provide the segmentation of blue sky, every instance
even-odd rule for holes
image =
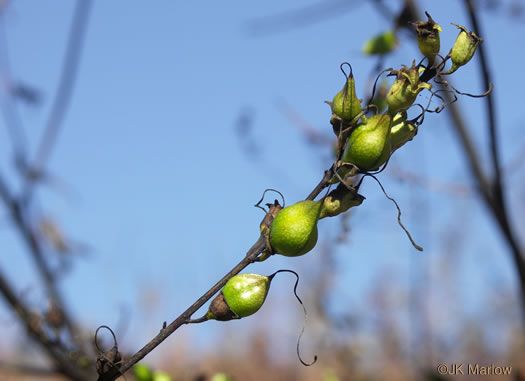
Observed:
[[[303,1],[249,3],[236,1],[226,3],[157,1],[154,6],[142,2],[94,1],[74,95],[48,166],[66,185],[62,191],[43,186],[38,192],[38,212],[56,220],[70,237],[91,247],[88,257],[76,261],[73,269],[61,282],[76,315],[89,326],[116,325],[123,305],[130,313],[126,344],[138,348],[166,321],[172,320],[235,264],[256,239],[262,212],[252,206],[266,188],[278,188],[289,204],[305,198],[329,164],[327,151],[311,146],[277,107],[285,102],[327,137],[331,134],[329,107],[323,102],[332,98],[345,82],[338,65],[345,60],[352,64],[359,94],[363,94],[367,77],[376,61],[359,53],[364,40],[390,27],[367,3],[324,22],[274,33],[253,35],[250,28],[256,21],[305,6]],[[489,313],[473,295],[494,289],[494,285],[515,288],[515,276],[505,247],[476,196],[453,196],[402,183],[386,172],[381,178],[390,195],[395,196],[403,209],[405,224],[425,251],[422,255],[411,248],[397,222],[395,209],[372,181],[363,184],[362,193],[368,198],[351,219],[351,243],[337,246],[338,273],[334,293],[343,297],[343,305],[367,315],[365,293],[385,269],[393,273],[405,292],[412,266],[429,266],[431,288],[440,290],[440,273],[446,253],[445,232],[461,230],[462,256],[452,266],[459,273],[461,299],[472,313]],[[43,100],[39,107],[18,106],[32,151],[36,147],[55,92],[74,3],[64,1],[37,3],[21,0],[7,6],[0,15],[2,38],[8,42],[0,48],[0,72],[4,78],[6,57],[10,60],[11,79],[21,80],[42,92]],[[521,104],[523,49],[519,49],[522,25],[501,15],[481,14],[486,48],[493,74],[504,164],[512,161],[523,144]],[[396,154],[392,164],[432,179],[459,184],[472,183],[446,114],[428,115],[415,140]],[[2,270],[42,308],[38,281],[21,245],[4,219],[0,230]],[[426,0],[425,8],[442,27],[442,53],[448,51],[458,32],[449,22],[469,25],[460,2],[450,2],[446,9]],[[459,104],[484,154],[488,153],[483,99],[461,98]],[[306,269],[315,263],[315,251],[301,258],[275,257],[248,270],[267,274],[279,268]],[[477,59],[457,73],[454,82],[461,91],[481,94]],[[250,113],[253,123],[252,137],[260,150],[245,152],[235,126],[243,109]],[[3,123],[0,132],[1,173],[18,189],[11,161],[11,147]],[[508,173],[508,197],[514,219],[523,218],[519,173]],[[404,42],[384,65],[396,68],[419,56],[412,44]],[[188,333],[203,338],[216,334],[222,327],[215,325],[188,328]],[[332,237],[338,221],[322,221],[320,237]],[[158,300],[146,309],[141,301],[149,293],[158,294]],[[283,283],[271,288],[276,298],[291,285]],[[9,319],[9,313],[1,308],[1,317]],[[300,284],[306,294],[309,284]]]

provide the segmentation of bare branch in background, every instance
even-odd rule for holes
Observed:
[[[64,118],[70,104],[75,84],[86,33],[92,2],[91,0],[77,0],[66,49],[66,53],[57,92],[54,99],[48,119],[46,123],[43,135],[36,151],[35,157],[32,163],[29,163],[28,171],[38,175],[27,177],[25,186],[22,192],[22,198],[26,203],[30,199],[34,184],[39,174],[43,172],[47,161],[56,143],[57,138],[63,123]]]
[[[312,4],[299,9],[295,9],[283,12],[277,15],[261,17],[253,20],[247,24],[246,29],[250,35],[257,36],[273,34],[300,27],[309,26],[316,23],[342,16],[358,8],[363,2],[351,0],[332,0],[328,2],[323,1]]]

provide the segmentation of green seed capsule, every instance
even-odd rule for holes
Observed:
[[[360,101],[357,97],[355,86],[355,82],[352,71],[350,74],[342,90],[335,95],[331,104],[332,112],[334,114],[345,122],[349,122],[353,120],[362,110]]]
[[[396,75],[396,79],[392,85],[387,95],[387,102],[389,107],[388,111],[390,115],[394,115],[409,108],[414,102],[418,94],[424,89],[431,89],[431,85],[425,82],[421,82],[419,78],[419,73],[414,61],[410,68],[405,66],[400,70],[395,70],[391,71],[390,75]]]
[[[395,33],[391,31],[387,31],[366,41],[362,49],[364,54],[371,55],[381,55],[389,53],[393,51],[397,47],[398,43]]]
[[[435,57],[439,52],[440,48],[440,32],[442,31],[441,27],[437,24],[427,12],[425,13],[429,21],[423,22],[419,22],[415,23],[417,36],[418,46],[421,52],[424,56],[428,58],[430,65],[432,65],[434,61]]]
[[[360,169],[364,171],[369,171],[377,169],[388,160],[391,151],[390,132],[392,121],[392,117],[388,114],[380,114],[371,117],[358,125],[349,138],[342,157],[342,161],[346,163],[351,163],[355,165]]]
[[[417,133],[417,126],[408,122],[406,119],[406,112],[402,112],[395,115],[393,119],[391,130],[391,151],[393,152],[402,146],[409,141],[411,141]]]
[[[133,367],[133,373],[137,381],[152,381],[153,379],[153,371],[147,366],[141,363],[139,363],[134,366]]]
[[[454,24],[460,31],[460,32],[456,39],[454,45],[449,54],[452,60],[452,66],[450,70],[440,74],[450,74],[456,71],[459,67],[463,66],[469,62],[473,56],[478,46],[483,40],[474,33],[472,32],[467,32],[465,27]]]
[[[315,246],[318,237],[317,224],[319,217],[321,205],[320,202],[305,200],[282,209],[273,220],[270,232],[270,241],[272,249],[275,253],[287,256],[299,256],[307,253]]]
[[[238,274],[229,279],[220,294],[211,303],[207,314],[207,318],[223,321],[250,316],[259,310],[264,303],[270,286],[270,279],[266,276],[255,274]]]

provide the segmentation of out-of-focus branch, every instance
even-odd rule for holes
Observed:
[[[499,207],[505,209],[504,204],[504,198],[499,151],[498,143],[497,126],[494,103],[494,92],[490,92],[485,98],[487,105],[486,109],[488,122],[489,141],[494,174],[494,178],[492,186],[492,191],[494,200]],[[481,75],[484,86],[483,88],[488,89],[491,83],[490,78],[490,74],[483,44],[479,44],[477,51],[479,56]],[[465,0],[465,5],[467,9],[474,32],[479,36],[484,35],[480,29],[477,16],[473,4],[471,0]]]
[[[60,374],[56,370],[35,366],[23,364],[15,364],[0,362],[0,371],[18,374],[23,376],[42,377],[57,376]]]
[[[293,29],[298,27],[311,25],[324,20],[344,15],[346,13],[354,10],[363,3],[362,1],[344,0],[333,0],[331,1],[322,1],[306,6],[283,12],[279,14],[275,15],[257,18],[248,23],[247,28],[250,34],[257,36],[280,32],[286,29]]]
[[[1,272],[0,273],[0,292],[12,309],[18,316],[30,337],[53,359],[56,364],[57,371],[65,375],[74,380],[83,381],[93,380],[94,377],[93,372],[86,368],[79,366],[70,355],[68,350],[65,349],[61,343],[48,336],[45,331],[41,329],[41,322],[38,316],[30,311],[29,309],[17,296]]]
[[[38,179],[38,175],[42,173],[46,163],[54,147],[63,122],[64,117],[70,103],[78,69],[83,45],[85,40],[85,36],[92,0],[77,0],[74,16],[72,20],[62,71],[58,87],[45,128],[42,138],[39,144],[33,161],[28,168],[28,174],[35,174],[32,176],[26,176],[26,182],[22,192],[22,200],[27,201],[30,199],[34,184]]]
[[[2,73],[4,77],[4,85],[8,94],[2,105],[4,119],[6,128],[13,147],[15,164],[19,169],[24,170],[27,164],[27,141],[20,116],[17,111],[12,90],[12,81],[13,81],[10,68],[10,63],[8,51],[8,41],[4,27],[4,23],[0,23],[0,42],[3,46],[2,59]]]
[[[74,340],[78,337],[78,330],[71,319],[56,285],[56,280],[47,263],[44,257],[44,253],[32,229],[27,221],[23,211],[23,208],[18,200],[12,195],[2,177],[0,175],[0,198],[4,203],[22,239],[26,244],[40,274],[43,280],[46,291],[50,298],[53,306],[60,312],[62,321],[64,325],[68,330],[71,338]]]
[[[520,294],[522,317],[525,323],[525,260],[523,252],[513,231],[504,202],[502,181],[500,170],[500,160],[497,147],[496,120],[493,101],[494,93],[492,92],[487,98],[488,105],[489,133],[491,152],[491,160],[494,167],[495,177],[494,181],[489,181],[481,166],[482,160],[478,151],[475,147],[466,124],[456,105],[451,103],[447,108],[453,126],[458,135],[474,179],[477,184],[477,189],[487,207],[495,219],[511,252],[512,258],[517,271],[520,288]],[[480,55],[481,62],[483,81],[488,89],[491,82],[485,55]],[[412,15],[420,15],[414,0],[405,0],[405,7],[412,7]],[[470,16],[476,19],[476,24],[479,24],[473,8],[467,6]],[[451,102],[451,96],[446,90],[443,94],[447,102]],[[465,0],[467,5],[471,1]]]
[[[492,197],[492,211],[499,224],[502,231],[511,249],[514,263],[519,276],[521,293],[522,316],[525,322],[525,257],[513,231],[506,207],[503,182],[501,172],[500,157],[498,144],[497,125],[494,103],[494,92],[490,92],[486,98],[487,106],[487,115],[491,156],[494,174],[494,179],[489,190]],[[484,49],[483,44],[481,44],[478,49],[482,78],[485,88],[488,88],[491,83],[491,78],[487,60]],[[465,5],[475,33],[479,36],[483,35],[480,26],[472,0],[465,0]]]
[[[473,194],[472,190],[470,186],[461,184],[446,182],[437,178],[427,176],[416,173],[408,169],[397,166],[390,163],[386,174],[401,182],[405,182],[410,184],[419,186],[431,191],[443,193],[451,196],[462,197],[468,196]]]

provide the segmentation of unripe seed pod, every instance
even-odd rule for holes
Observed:
[[[387,95],[387,102],[389,107],[388,111],[392,116],[409,108],[414,102],[418,94],[424,89],[431,89],[431,85],[425,82],[421,82],[419,78],[419,73],[414,61],[410,68],[405,66],[400,70],[395,70],[391,71],[390,75],[396,75],[396,79],[392,85]]]
[[[250,316],[259,310],[265,301],[270,285],[270,278],[259,274],[238,274],[229,279],[221,292],[212,302],[206,316],[209,319],[224,321]]]
[[[270,241],[272,249],[275,253],[287,256],[299,256],[307,253],[315,246],[318,237],[317,224],[320,212],[321,204],[316,201],[305,200],[282,209],[273,220],[270,232]]]
[[[395,115],[393,119],[391,130],[391,151],[393,152],[402,146],[409,141],[411,141],[417,133],[417,126],[411,123],[406,120],[407,117],[406,112],[402,112]]]
[[[425,13],[429,21],[425,22],[419,22],[415,23],[417,36],[418,46],[421,52],[424,56],[428,58],[430,65],[434,62],[435,56],[439,53],[440,47],[440,36],[439,32],[442,31],[441,27],[437,24],[427,12]]]
[[[391,150],[390,133],[392,118],[389,114],[380,114],[371,117],[357,126],[352,132],[348,140],[341,160],[346,163],[351,163],[355,165],[362,171],[369,171],[378,169],[384,163],[388,160]]]
[[[398,43],[395,33],[392,31],[387,31],[366,41],[362,49],[364,54],[371,55],[381,55],[389,53],[393,51],[397,47]]]
[[[147,366],[141,363],[139,363],[133,366],[133,373],[137,381],[152,381],[153,379],[153,371]]]
[[[469,62],[473,56],[478,46],[483,40],[474,33],[472,32],[467,32],[467,29],[462,26],[454,24],[460,31],[460,32],[456,39],[454,45],[449,54],[452,60],[452,66],[450,70],[440,74],[450,74],[456,71],[459,67],[463,66]]]
[[[360,101],[357,97],[355,86],[355,82],[352,71],[350,74],[342,90],[335,95],[331,104],[332,113],[343,120],[343,122],[349,122],[353,120],[357,115],[359,115],[362,109],[361,106]]]

